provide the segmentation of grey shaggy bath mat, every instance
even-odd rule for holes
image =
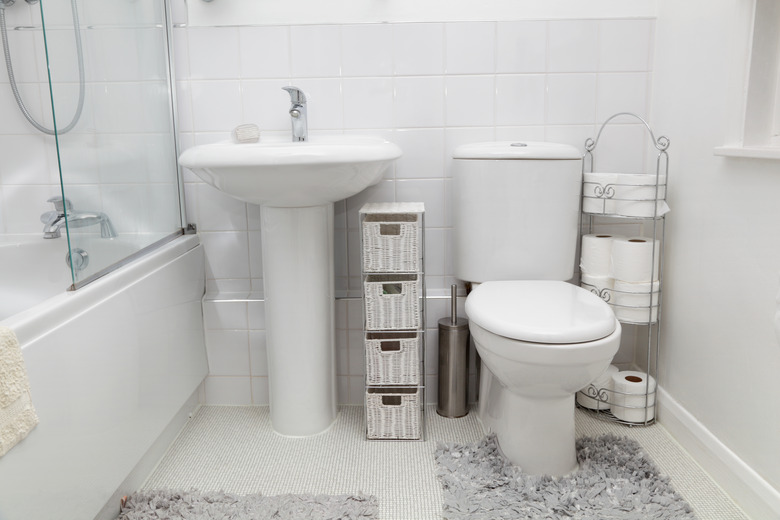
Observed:
[[[570,475],[556,479],[548,476],[529,476],[511,464],[500,452],[494,434],[473,445],[439,444],[436,450],[437,474],[444,488],[444,518],[448,520],[505,519],[646,520],[650,519],[679,520],[696,520],[692,509],[672,487],[667,477],[661,475],[657,467],[645,457],[639,444],[635,440],[609,434],[594,438],[580,438],[576,444],[579,469]]]
[[[263,496],[258,494],[243,496],[220,492],[209,492],[161,490],[138,491],[130,496],[117,520],[330,520],[372,520],[378,517],[378,501],[376,497],[360,495],[291,495]]]

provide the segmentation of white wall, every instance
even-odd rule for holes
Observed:
[[[777,490],[780,490],[780,348],[773,329],[780,264],[780,161],[715,157],[712,148],[737,141],[740,130],[741,108],[749,40],[751,2],[724,2],[660,0],[652,117],[657,130],[671,137],[668,200],[673,210],[668,219],[664,298],[665,312],[662,342],[663,368],[660,380],[670,395]]]
[[[629,110],[647,117],[652,64],[654,19],[554,19],[506,21],[198,27],[177,27],[175,34],[181,137],[185,147],[229,138],[231,129],[241,123],[257,123],[263,135],[289,133],[289,96],[280,87],[294,83],[310,93],[309,126],[312,133],[352,133],[384,136],[400,145],[405,154],[379,184],[336,206],[337,293],[360,295],[358,209],[367,201],[422,201],[426,207],[426,278],[429,294],[444,293],[455,280],[451,259],[450,155],[458,144],[480,141],[509,140],[559,141],[582,148],[585,139],[594,135],[598,123],[615,112]],[[229,299],[230,294],[262,291],[262,275],[259,210],[217,192],[188,171],[185,180],[189,219],[197,224],[207,255],[208,291]],[[258,359],[264,352],[264,335],[256,315],[243,309],[263,307],[261,303],[207,303],[207,341],[212,371],[206,386],[206,403],[266,404],[265,367]],[[358,302],[339,302],[337,329],[339,402],[362,404],[363,382],[361,316]],[[641,172],[644,164],[644,135],[639,125],[623,123],[606,144],[601,167]],[[436,330],[430,329],[427,341],[427,400],[436,402]],[[429,328],[447,313],[444,300],[429,303]]]

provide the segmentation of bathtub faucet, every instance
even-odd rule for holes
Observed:
[[[45,239],[59,238],[61,235],[61,229],[66,223],[66,213],[67,215],[67,225],[72,228],[83,227],[100,224],[101,238],[115,238],[117,235],[108,216],[102,212],[82,211],[73,210],[73,206],[70,200],[59,196],[55,196],[46,201],[54,204],[55,210],[47,212],[41,215],[41,221],[44,225],[43,231]]]

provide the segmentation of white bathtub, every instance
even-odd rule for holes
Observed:
[[[0,299],[18,299],[31,284],[45,300],[0,322],[14,330],[21,343],[30,381],[32,398],[41,422],[27,438],[0,459],[0,520],[87,520],[95,518],[112,518],[118,510],[118,497],[136,488],[197,402],[197,388],[207,373],[200,298],[204,292],[204,258],[196,235],[179,238],[74,292],[64,292],[70,281],[64,262],[65,251],[52,260],[34,249],[53,246],[40,243],[0,246],[0,269],[11,276],[11,294],[0,284]],[[35,283],[20,283],[14,287],[14,269],[24,269],[40,275]],[[21,265],[13,266],[6,258],[18,258]],[[21,254],[27,246],[31,251],[29,256]]]

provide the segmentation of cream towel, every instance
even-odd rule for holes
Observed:
[[[14,332],[6,327],[0,327],[0,456],[2,456],[25,437],[38,423],[38,418],[32,404],[27,374],[20,346]]]

